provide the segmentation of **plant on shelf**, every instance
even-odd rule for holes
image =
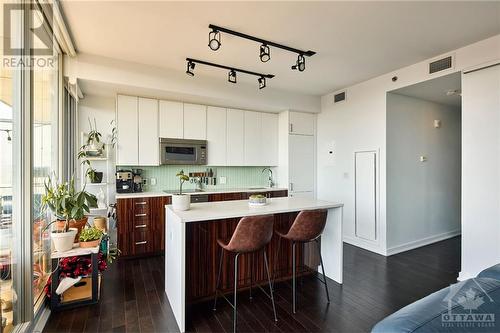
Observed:
[[[45,193],[42,197],[42,208],[45,212],[49,208],[55,216],[56,220],[48,224],[45,228],[55,223],[56,227],[52,233],[52,237],[56,250],[60,252],[66,251],[72,248],[73,242],[76,242],[81,231],[87,223],[87,218],[85,214],[90,212],[90,208],[97,208],[97,199],[93,194],[86,192],[84,187],[80,192],[75,189],[74,179],[64,183],[54,182],[50,178],[45,183]]]
[[[81,247],[83,248],[94,247],[98,246],[100,242],[103,235],[102,231],[98,229],[95,227],[89,227],[83,229],[79,236],[80,246]]]
[[[104,149],[104,145],[101,141],[102,135],[97,129],[96,121],[94,117],[94,121],[93,125],[89,117],[88,119],[90,131],[89,132],[87,138],[86,146],[87,150],[87,155],[91,155],[95,156],[102,155]]]
[[[116,121],[114,118],[110,123],[111,127],[112,125],[111,138],[111,142],[110,142],[113,148],[116,146],[117,138],[117,134]]]
[[[172,196],[172,205],[174,210],[188,210],[190,207],[190,196],[182,193],[182,189],[184,182],[189,181],[189,176],[185,175],[183,170],[180,171],[180,172],[175,175],[179,178],[179,193]]]

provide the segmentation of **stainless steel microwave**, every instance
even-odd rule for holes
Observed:
[[[160,163],[163,165],[207,165],[207,140],[201,140],[177,139],[167,138],[160,138]]]

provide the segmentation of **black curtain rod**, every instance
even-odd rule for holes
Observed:
[[[264,74],[250,71],[233,67],[225,66],[226,65],[217,64],[201,60],[194,59],[190,58],[186,58],[186,61],[210,66],[224,69],[229,70],[234,70],[234,71],[243,73],[260,77],[271,78],[275,77],[275,75],[271,74]]]
[[[234,35],[243,38],[247,39],[270,46],[283,49],[292,52],[304,55],[310,57],[317,53],[310,50],[304,51],[290,47],[270,41],[266,40],[256,37],[225,28],[221,27],[211,24],[209,24],[209,28],[217,31],[226,33]]]

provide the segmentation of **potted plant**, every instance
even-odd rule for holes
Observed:
[[[86,146],[85,144],[86,150],[87,157],[88,156],[97,156],[102,155],[104,149],[104,145],[101,141],[102,134],[98,131],[97,130],[96,121],[94,117],[94,123],[93,125],[89,117],[88,122],[89,120],[89,126],[90,130],[88,134],[87,141]]]
[[[84,228],[80,234],[79,239],[81,248],[86,248],[95,247],[99,245],[103,234],[101,230],[100,230],[95,227],[87,227],[89,228]]]
[[[73,242],[77,242],[79,234],[87,223],[87,218],[84,213],[90,213],[90,208],[97,208],[97,199],[93,194],[86,192],[84,187],[81,191],[76,191],[73,178],[68,182],[61,183],[55,182],[55,185],[50,178],[45,184],[45,193],[42,197],[42,210],[50,209],[56,217],[58,219],[50,223],[47,227],[55,222],[56,229],[51,233],[56,251],[63,252],[71,249]]]
[[[89,168],[87,169],[86,174],[88,177],[91,183],[101,183],[103,178],[103,172],[99,172],[95,169],[91,167],[90,168],[90,164],[89,164]],[[89,162],[88,160],[85,161]]]
[[[176,176],[179,178],[180,186],[179,193],[177,194],[172,195],[172,205],[174,210],[178,210],[182,211],[189,210],[190,206],[190,196],[182,193],[182,187],[184,182],[189,180],[189,176],[185,175],[182,169]]]

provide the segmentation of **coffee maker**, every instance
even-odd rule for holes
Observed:
[[[141,169],[134,169],[132,170],[133,174],[133,184],[134,192],[143,192],[143,178],[141,175],[143,170]]]
[[[118,170],[116,173],[116,192],[119,193],[130,193],[134,192],[133,172],[130,170]]]

